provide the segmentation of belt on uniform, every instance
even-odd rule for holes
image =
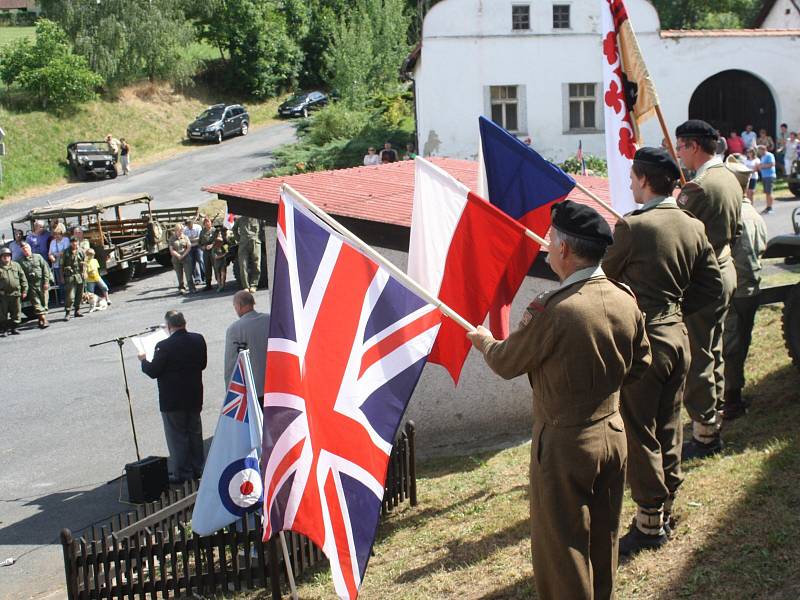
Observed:
[[[681,306],[676,303],[665,306],[649,309],[645,309],[643,312],[645,322],[650,323],[658,321],[677,315],[682,315]]]

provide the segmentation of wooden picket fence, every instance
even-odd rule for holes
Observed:
[[[139,506],[136,511],[116,516],[108,522],[93,525],[77,536],[65,528],[61,533],[68,598],[74,600],[179,598],[269,587],[275,600],[281,598],[281,589],[287,586],[287,573],[277,536],[263,543],[260,518],[251,514],[209,536],[195,536],[188,527],[199,486],[198,482],[188,482],[182,488],[170,490],[157,501]],[[390,458],[382,507],[384,516],[405,501],[416,506],[416,486],[414,424],[410,420],[396,440]],[[327,560],[321,551],[307,537],[288,531],[285,537],[295,579]]]

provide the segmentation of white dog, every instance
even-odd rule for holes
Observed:
[[[89,292],[85,292],[82,298],[83,302],[90,306],[89,314],[90,313],[100,310],[100,311],[108,309],[108,304],[106,300],[93,293]]]

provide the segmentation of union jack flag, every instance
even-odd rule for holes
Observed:
[[[282,194],[278,218],[276,258],[264,402],[264,443],[261,462],[264,475],[264,540],[281,530],[291,530],[309,537],[329,557],[336,593],[342,598],[356,598],[363,579],[377,527],[392,442],[437,333],[441,318],[437,309],[401,285],[388,272],[349,244],[293,200],[288,190]]]
[[[229,383],[225,400],[221,411],[222,415],[232,418],[240,422],[248,423],[248,414],[247,389],[244,381],[242,363],[241,357],[238,358]]]

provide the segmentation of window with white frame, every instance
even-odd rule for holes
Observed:
[[[570,4],[554,4],[552,8],[553,22],[553,29],[570,29]]]
[[[519,109],[518,86],[490,86],[491,119],[496,123],[510,132],[515,132],[519,131]]]
[[[530,5],[524,4],[526,5],[512,5],[512,30],[530,30]]]
[[[570,131],[593,130],[597,130],[597,87],[597,83],[568,83],[568,128]]]

